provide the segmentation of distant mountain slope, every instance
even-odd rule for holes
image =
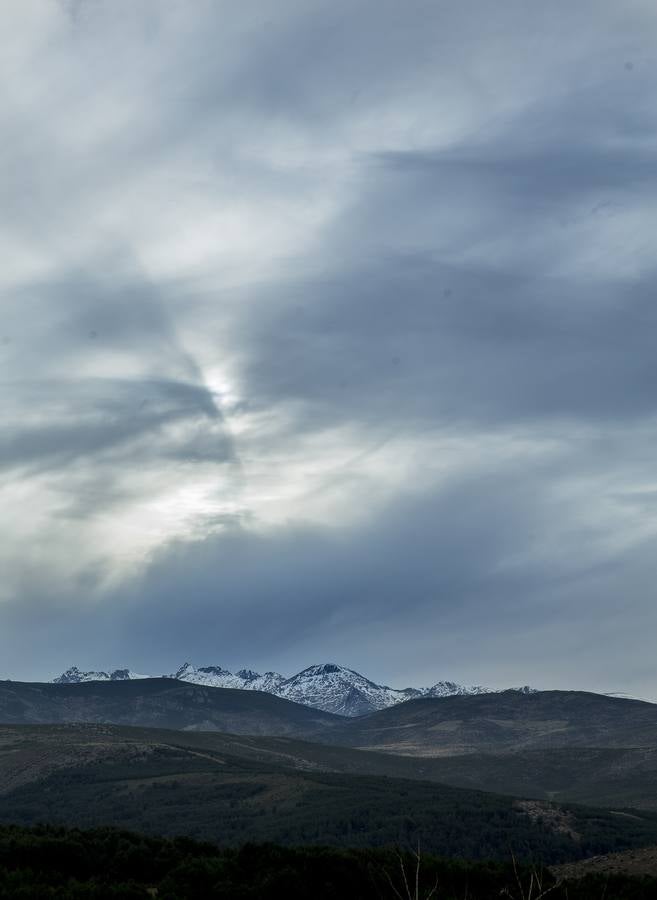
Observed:
[[[211,688],[163,678],[140,680],[91,681],[74,684],[52,684],[0,682],[0,722],[12,724],[47,724],[71,722],[88,722],[151,726],[185,730],[226,731],[237,733],[311,735],[340,721],[338,717],[261,692]]]
[[[216,687],[262,691],[328,712],[346,716],[358,716],[389,707],[410,699],[424,696],[436,697],[485,693],[487,689],[480,686],[466,687],[450,681],[440,681],[431,687],[396,689],[377,684],[355,671],[333,663],[326,663],[311,666],[289,678],[274,672],[260,674],[249,669],[242,669],[235,673],[218,666],[197,667],[186,663],[169,677],[195,684]],[[89,681],[115,681],[151,677],[136,674],[128,669],[118,669],[111,672],[99,671],[82,671],[74,666],[55,679],[53,683],[64,684],[83,683]]]
[[[557,863],[608,851],[657,844],[657,813],[620,814],[607,810],[520,800],[418,780],[332,772],[301,758],[290,741],[97,725],[43,727],[0,727],[0,822],[27,824],[46,822],[85,826],[108,824],[136,828],[154,834],[194,836],[226,844],[272,840],[288,844],[313,843],[354,846],[413,845],[421,839],[423,851],[449,856],[509,859],[510,847],[518,857]],[[356,751],[339,751],[344,758],[361,756]],[[279,752],[270,756],[267,746],[279,743]],[[324,748],[337,759],[336,749]]]
[[[434,756],[470,753],[494,753],[523,750],[571,747],[595,747],[624,748],[657,746],[657,704],[583,692],[554,691],[525,693],[516,690],[471,696],[436,699],[420,698],[358,719],[341,722],[327,734],[326,740],[345,745],[402,754]]]

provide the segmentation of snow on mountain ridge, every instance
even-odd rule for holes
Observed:
[[[76,666],[72,666],[57,678],[53,679],[53,683],[66,684],[80,683],[92,681],[109,681],[132,680],[138,680],[151,677],[133,672],[128,669],[116,669],[109,673],[102,671],[90,671],[82,672]]]
[[[491,690],[480,685],[476,685],[465,687],[450,681],[439,681],[431,687],[423,690],[422,696],[440,698],[438,697],[454,696],[477,695],[491,692]]]
[[[298,703],[323,709],[325,711],[347,716],[362,715],[372,711],[388,707],[409,698],[405,693],[373,682],[353,670],[331,663],[309,667],[291,678],[287,679],[280,687],[278,695]]]
[[[234,673],[220,666],[197,667],[186,661],[178,670],[167,677],[190,683],[214,687],[263,691],[297,703],[345,716],[357,716],[392,706],[410,699],[422,697],[441,697],[488,693],[488,689],[481,686],[463,686],[450,681],[440,681],[428,688],[411,688],[397,689],[375,683],[356,671],[334,663],[325,663],[313,665],[288,678],[276,672],[259,673],[249,669],[242,669]],[[97,671],[84,672],[74,666],[55,679],[53,683],[68,684],[95,681],[113,681],[155,677],[137,674],[128,669],[118,669],[111,672]],[[531,687],[516,690],[531,691]]]

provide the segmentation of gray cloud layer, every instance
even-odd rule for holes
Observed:
[[[13,10],[3,83],[13,85],[0,122],[3,131],[0,246],[7,264],[0,278],[0,356],[4,425],[0,440],[0,494],[6,531],[0,550],[0,649],[4,676],[45,677],[70,664],[166,670],[181,660],[292,670],[322,658],[334,658],[397,684],[450,678],[501,685],[522,682],[656,694],[652,647],[657,365],[653,346],[657,192],[654,46],[657,18],[651,3],[503,4],[280,3],[271,11],[256,3],[54,3],[32,0]]]

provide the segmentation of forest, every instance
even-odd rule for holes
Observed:
[[[162,839],[109,828],[85,830],[45,826],[28,829],[15,826],[0,827],[0,899],[5,900],[40,900],[55,897],[65,900],[142,900],[208,900],[330,900],[347,897],[353,900],[487,900],[503,897],[519,900],[538,897],[542,890],[555,900],[653,900],[657,894],[657,879],[622,876],[593,875],[558,883],[551,871],[513,863],[446,859],[408,849],[342,849],[317,846],[283,847],[273,844],[246,844],[238,848],[222,848],[184,838]]]
[[[523,861],[541,860],[546,865],[657,844],[657,812],[632,810],[632,815],[575,805],[540,804],[531,815],[532,804],[495,794],[406,779],[295,770],[225,754],[193,754],[177,747],[149,746],[144,754],[126,759],[119,755],[71,766],[5,791],[0,809],[0,823],[28,826],[44,823],[73,827],[92,828],[108,825],[156,836],[184,836],[225,846],[239,846],[249,841],[294,846],[313,844],[358,848],[416,845],[419,840],[428,853],[471,859],[508,859],[511,850]]]

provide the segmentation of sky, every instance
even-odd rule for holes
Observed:
[[[580,688],[657,698],[657,350],[657,8],[652,0],[556,0],[550,3],[425,0],[7,0],[0,37],[0,678],[48,679],[71,665],[95,669],[127,666],[149,674],[172,672],[183,662],[292,673],[315,662],[336,661],[396,687],[450,680],[499,687]]]

